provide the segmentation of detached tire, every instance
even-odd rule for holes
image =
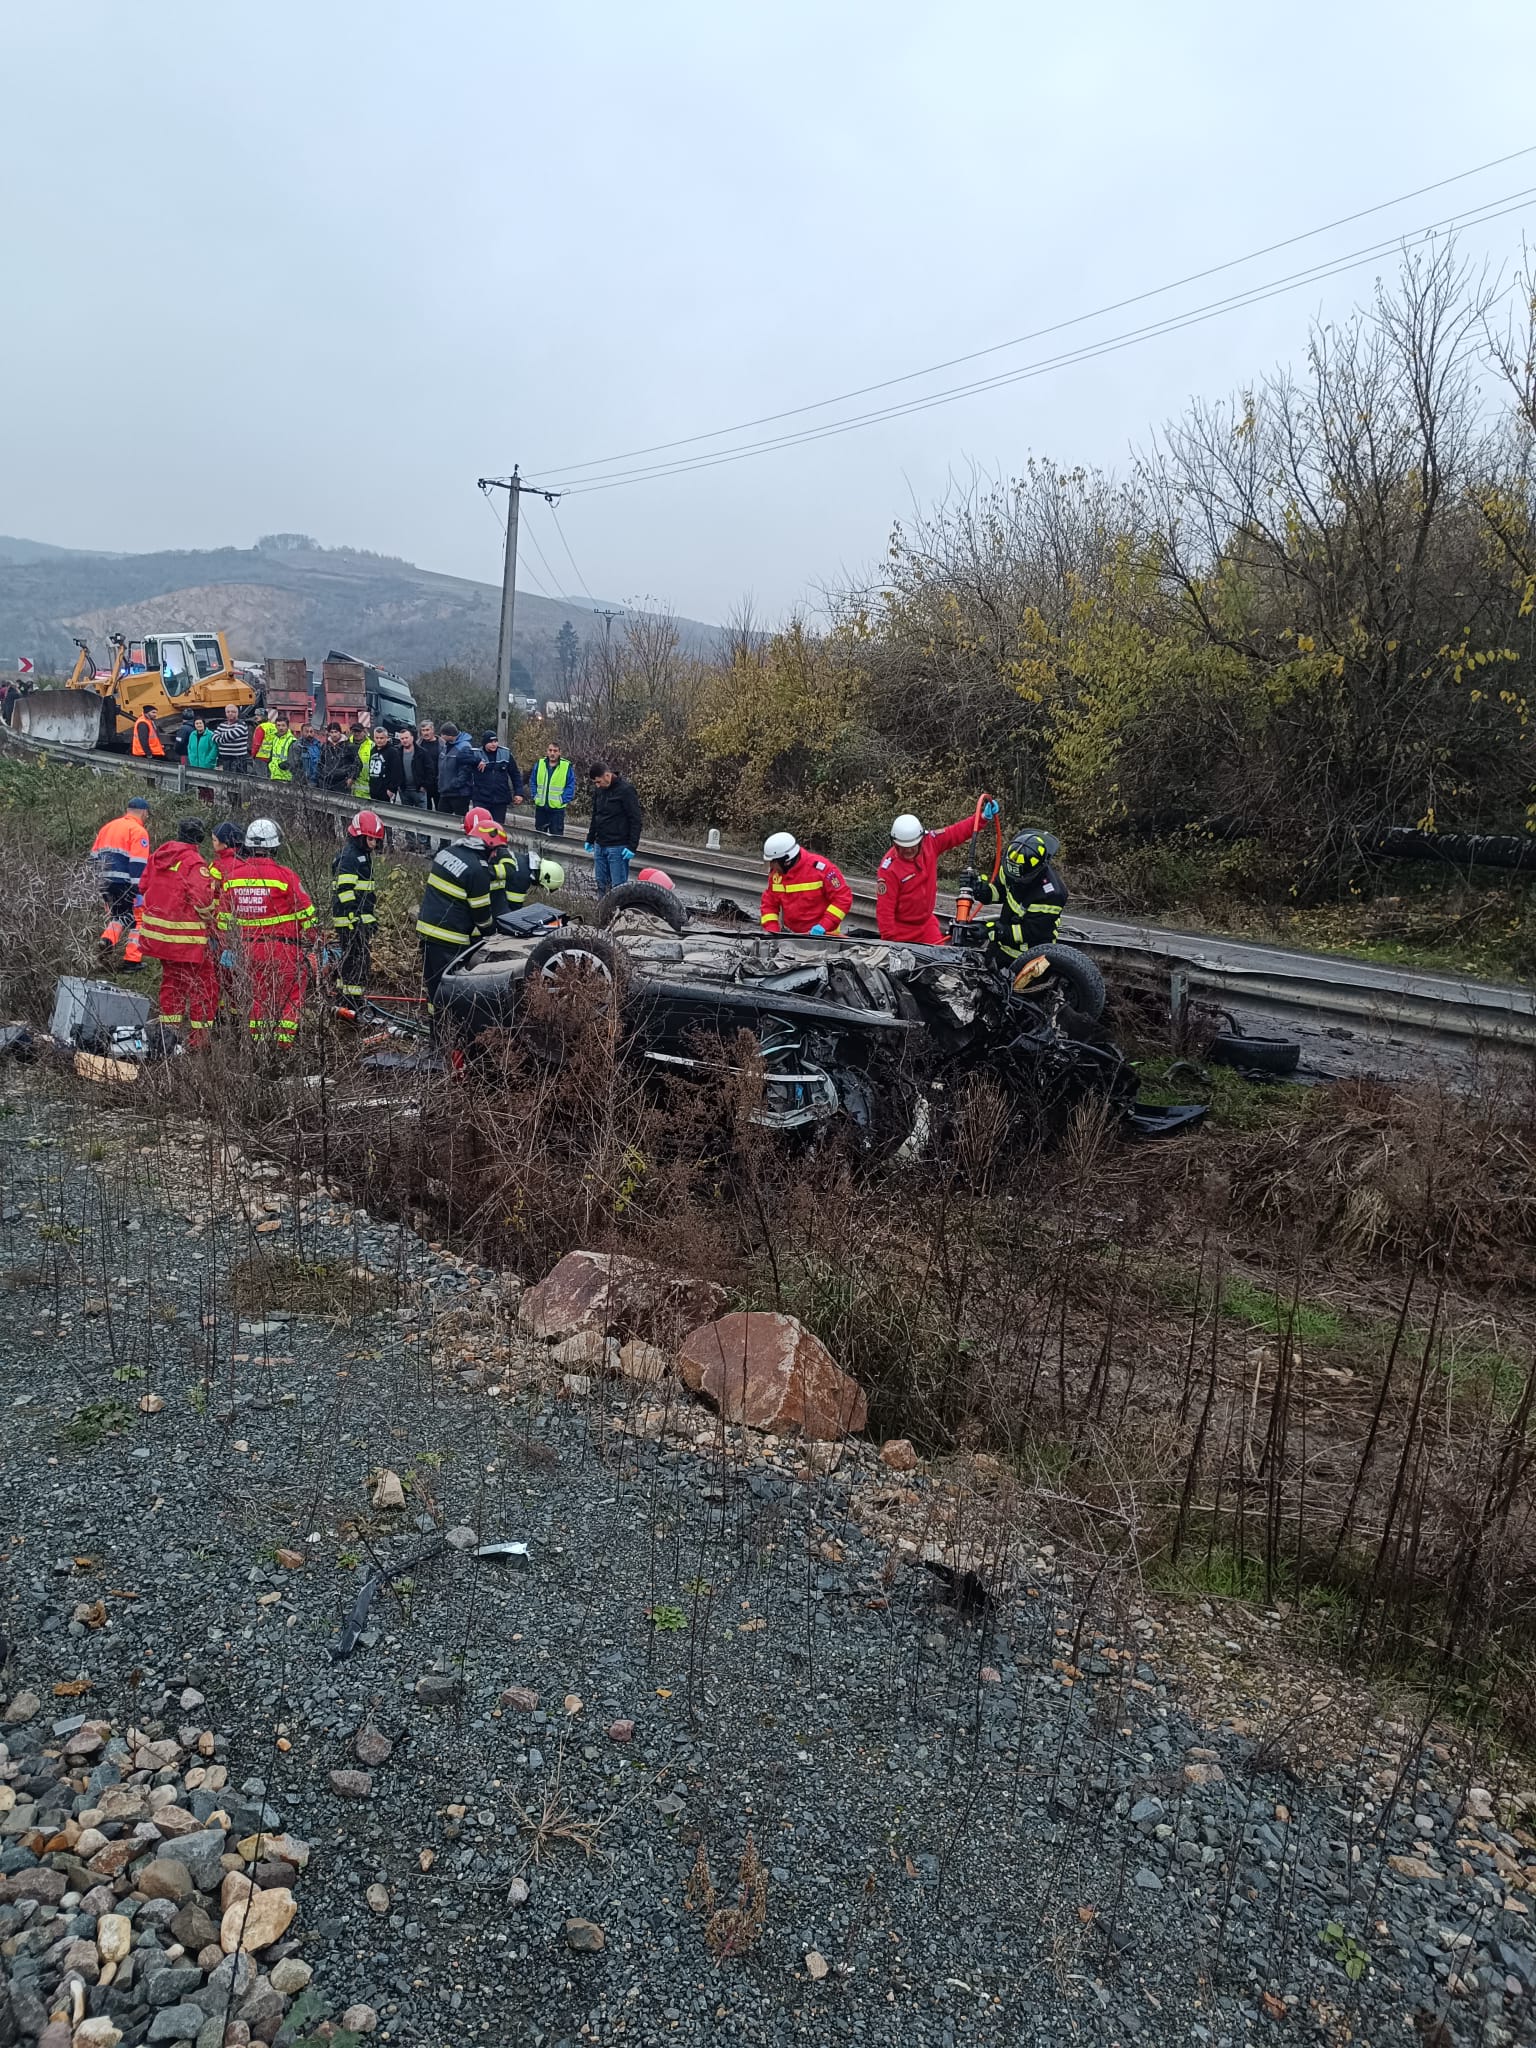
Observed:
[[[606,893],[599,901],[596,918],[599,929],[605,928],[622,910],[631,909],[659,918],[675,932],[681,932],[690,921],[687,908],[673,891],[656,884],[632,881]]]
[[[1300,1064],[1301,1048],[1297,1042],[1276,1038],[1225,1033],[1217,1036],[1211,1043],[1208,1056],[1213,1063],[1236,1069],[1276,1076],[1292,1075]]]
[[[1068,1000],[1064,1022],[1069,1027],[1096,1023],[1103,1014],[1106,1001],[1106,990],[1102,975],[1095,962],[1084,953],[1073,947],[1061,944],[1049,944],[1035,950],[1050,962],[1052,978],[1065,990]]]

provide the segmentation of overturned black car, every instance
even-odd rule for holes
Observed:
[[[1102,976],[1088,955],[1065,945],[1045,946],[1022,962],[1005,962],[987,944],[918,946],[874,940],[797,938],[693,916],[674,892],[633,882],[601,899],[597,927],[570,924],[558,913],[536,904],[514,913],[443,975],[435,998],[439,1030],[458,1047],[471,1048],[490,1031],[511,1030],[535,1060],[558,1064],[574,1031],[598,1016],[612,1024],[624,1055],[674,1079],[703,1079],[733,1064],[756,1063],[763,1089],[757,1122],[785,1133],[841,1125],[869,1158],[939,1144],[979,1083],[1005,1104],[1014,1136],[1040,1142],[1059,1130],[1079,1103],[1101,1101],[1130,1134],[1156,1137],[1198,1121],[1204,1110],[1142,1108],[1134,1067],[1097,1027],[1106,1000]]]

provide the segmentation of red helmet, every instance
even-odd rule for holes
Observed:
[[[465,837],[478,839],[488,846],[505,845],[508,838],[505,828],[497,821],[489,810],[480,806],[471,806],[464,814],[463,824]]]
[[[349,836],[382,841],[385,831],[382,821],[376,812],[370,809],[362,809],[354,815],[347,828]]]
[[[640,882],[672,890],[675,886],[669,875],[659,868],[648,866],[637,871],[635,879]]]

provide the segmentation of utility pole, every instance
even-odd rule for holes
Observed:
[[[605,650],[608,646],[611,630],[611,624],[614,618],[626,615],[622,609],[613,609],[595,608],[595,615],[603,619],[605,627]]]
[[[510,479],[478,478],[479,488],[488,495],[492,489],[505,489],[508,493],[503,585],[498,648],[497,681],[497,734],[502,747],[508,743],[512,686],[513,632],[516,591],[515,587],[520,499],[524,491],[543,497],[553,507],[560,494],[529,486],[520,479],[518,468],[515,464]]]

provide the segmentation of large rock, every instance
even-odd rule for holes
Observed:
[[[160,1860],[180,1862],[187,1867],[198,1890],[211,1891],[220,1883],[222,1875],[222,1858],[225,1847],[225,1835],[223,1829],[213,1828],[182,1835],[161,1845]]]
[[[226,1954],[242,1949],[253,1954],[281,1938],[295,1917],[297,1905],[290,1890],[282,1887],[265,1890],[253,1890],[248,1899],[238,1901],[228,1906],[222,1917],[220,1940]]]
[[[796,1318],[773,1312],[732,1313],[694,1329],[683,1341],[677,1358],[685,1385],[712,1403],[726,1420],[776,1432],[798,1432],[807,1438],[834,1441],[864,1428],[868,1408],[862,1389],[837,1366],[828,1351]]]
[[[562,1258],[546,1278],[522,1294],[518,1317],[540,1337],[559,1340],[590,1330],[663,1343],[719,1312],[727,1300],[723,1290],[709,1281],[669,1271],[650,1262],[625,1255],[576,1250]]]

